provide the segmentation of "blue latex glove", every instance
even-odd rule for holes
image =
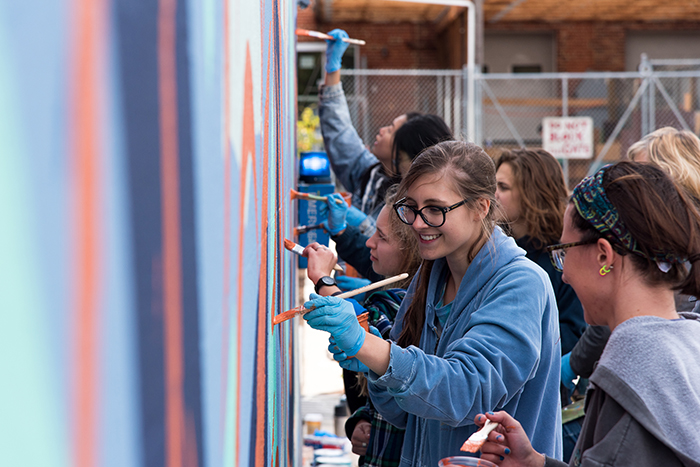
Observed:
[[[312,293],[309,300],[304,304],[305,308],[313,310],[302,316],[312,328],[330,333],[340,350],[351,356],[356,355],[365,341],[365,332],[358,321],[352,304],[340,298],[329,296],[325,297]]]
[[[349,302],[353,307],[356,316],[359,316],[367,311],[360,303],[353,298],[344,299]]]
[[[347,208],[346,219],[347,224],[356,227],[360,225],[368,217],[365,213],[353,206],[350,206]]]
[[[327,196],[327,200],[326,205],[322,205],[320,212],[321,216],[327,215],[327,220],[323,222],[324,228],[333,236],[338,234],[342,231],[347,228],[346,215],[348,208],[347,204],[343,198],[339,193],[334,193]],[[342,202],[338,204],[337,199]]]
[[[352,277],[343,275],[336,275],[335,277],[338,287],[344,292],[354,290],[361,287],[366,286],[372,282],[368,279]],[[365,298],[365,293],[354,296],[354,298],[359,302],[363,302]]]
[[[569,391],[573,391],[575,387],[574,380],[579,376],[575,374],[571,368],[569,360],[570,358],[570,352],[561,357],[561,379],[562,383]]]
[[[341,367],[351,371],[369,373],[369,368],[356,358],[352,357],[348,358],[347,354],[338,348],[332,335],[329,339],[328,351],[333,355],[334,360],[338,362]],[[376,327],[370,326],[369,328],[371,333],[378,337],[383,338]]]
[[[326,64],[325,66],[326,72],[331,73],[340,70],[342,57],[349,45],[349,44],[341,40],[326,40],[327,45],[326,54]],[[327,34],[337,39],[350,37],[343,29],[334,29]]]

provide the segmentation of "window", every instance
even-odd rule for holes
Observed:
[[[531,64],[529,65],[512,65],[512,73],[538,73],[542,72],[542,67],[538,64]]]

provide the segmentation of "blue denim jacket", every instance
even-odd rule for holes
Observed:
[[[545,272],[524,256],[525,252],[516,245],[515,241],[496,228],[491,238],[470,264],[452,304],[452,310],[439,337],[435,323],[436,294],[442,290],[447,264],[443,258],[435,261],[430,277],[425,322],[419,347],[402,348],[392,342],[389,367],[383,376],[369,372],[370,397],[382,416],[397,427],[406,428],[401,463],[402,467],[435,467],[441,458],[466,454],[459,450],[463,443],[476,429],[473,420],[477,413],[504,410],[515,417],[522,425],[537,451],[560,460],[562,455],[561,410],[559,394],[561,357],[557,307],[551,284]],[[405,311],[416,285],[415,280],[409,288],[391,334],[393,340],[400,335]]]
[[[346,98],[341,83],[330,86],[323,86],[320,92],[319,111],[321,130],[323,135],[325,148],[330,160],[333,171],[338,179],[353,196],[352,204],[375,220],[384,204],[382,189],[388,182],[388,178],[378,160],[366,147],[352,124]]]

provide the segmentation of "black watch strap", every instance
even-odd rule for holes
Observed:
[[[315,291],[318,295],[321,287],[328,286],[335,286],[337,285],[336,281],[333,277],[329,276],[322,276],[315,285]]]

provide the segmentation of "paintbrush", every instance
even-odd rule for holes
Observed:
[[[296,236],[306,233],[311,230],[322,229],[324,228],[323,224],[317,224],[315,225],[301,226],[293,228],[294,237],[295,236]]]
[[[465,441],[460,450],[472,453],[475,453],[480,450],[484,443],[485,443],[490,432],[494,430],[498,425],[498,423],[487,419],[485,423],[481,429],[474,433]]]
[[[334,37],[317,31],[308,30],[304,29],[296,29],[296,35],[300,35],[322,39],[329,40],[338,40]],[[351,44],[360,45],[364,45],[367,43],[363,40],[348,38],[341,38],[342,41]]]
[[[293,189],[291,189],[290,192],[291,199],[302,199],[327,202],[327,197],[325,196],[314,195],[314,194],[300,192]],[[336,204],[341,204],[344,202],[340,199],[336,199]]]
[[[408,273],[404,273],[361,287],[357,289],[340,294],[335,297],[344,299],[352,297],[384,286],[408,278]],[[277,315],[273,318],[273,325],[275,325],[292,318],[298,315],[302,315],[312,310],[307,309],[303,305],[291,309]]]
[[[300,256],[303,256],[304,247],[292,241],[285,238],[284,241],[284,245],[286,249]],[[339,272],[344,272],[343,268],[336,263],[332,269]]]

